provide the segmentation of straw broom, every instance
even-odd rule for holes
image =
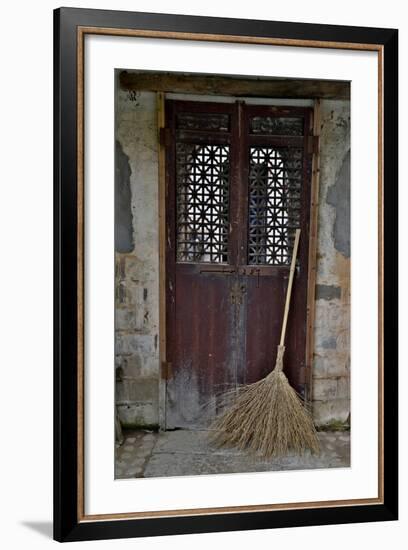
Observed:
[[[313,453],[319,453],[319,443],[311,415],[298,394],[290,385],[286,376],[283,371],[283,358],[285,350],[284,343],[297,253],[301,229],[297,229],[295,238],[290,270],[280,342],[278,347],[275,367],[264,379],[225,394],[224,398],[229,405],[226,411],[216,418],[210,428],[210,440],[220,446],[234,446],[264,458],[287,455],[290,451],[300,455],[309,448]]]

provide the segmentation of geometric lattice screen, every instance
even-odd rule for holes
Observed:
[[[257,146],[250,147],[249,156],[248,235],[248,263],[252,265],[286,265],[290,264],[295,229],[300,226],[302,168],[302,149],[283,147],[271,147]]]
[[[176,147],[177,231],[177,262],[197,262],[228,263],[229,205],[229,146],[219,145],[206,145],[177,142]]]

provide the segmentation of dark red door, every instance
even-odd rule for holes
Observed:
[[[279,339],[294,231],[298,226],[302,230],[297,269],[286,339],[285,372],[298,391],[303,392],[305,362],[311,155],[307,147],[311,124],[311,110],[304,108],[250,106],[240,102],[233,104],[166,101],[167,148],[166,161],[167,194],[166,201],[167,214],[166,287],[167,360],[171,365],[166,391],[166,428],[205,426],[218,410],[219,396],[224,390],[260,379],[273,368]]]

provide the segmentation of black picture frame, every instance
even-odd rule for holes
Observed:
[[[68,8],[59,8],[54,13],[54,285],[54,538],[59,541],[68,541],[273,528],[282,527],[396,520],[398,516],[398,478],[397,403],[398,297],[397,292],[398,208],[397,174],[398,154],[398,30],[391,29],[202,17]],[[160,517],[86,520],[80,520],[78,496],[83,479],[79,479],[78,426],[78,388],[81,383],[77,371],[80,328],[78,324],[77,306],[80,296],[77,275],[79,257],[78,238],[78,183],[77,176],[78,156],[77,95],[78,73],[77,40],[79,27],[94,27],[115,29],[117,34],[125,29],[225,36],[257,37],[314,42],[375,45],[381,47],[383,58],[383,77],[381,82],[383,97],[382,169],[383,173],[383,317],[382,321],[383,353],[386,363],[383,373],[382,427],[383,439],[383,493],[380,503],[309,507],[268,511],[217,513]]]

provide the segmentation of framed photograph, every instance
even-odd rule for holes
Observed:
[[[398,30],[64,8],[54,13],[55,214],[54,538],[66,541],[391,520],[397,520],[397,102]]]

